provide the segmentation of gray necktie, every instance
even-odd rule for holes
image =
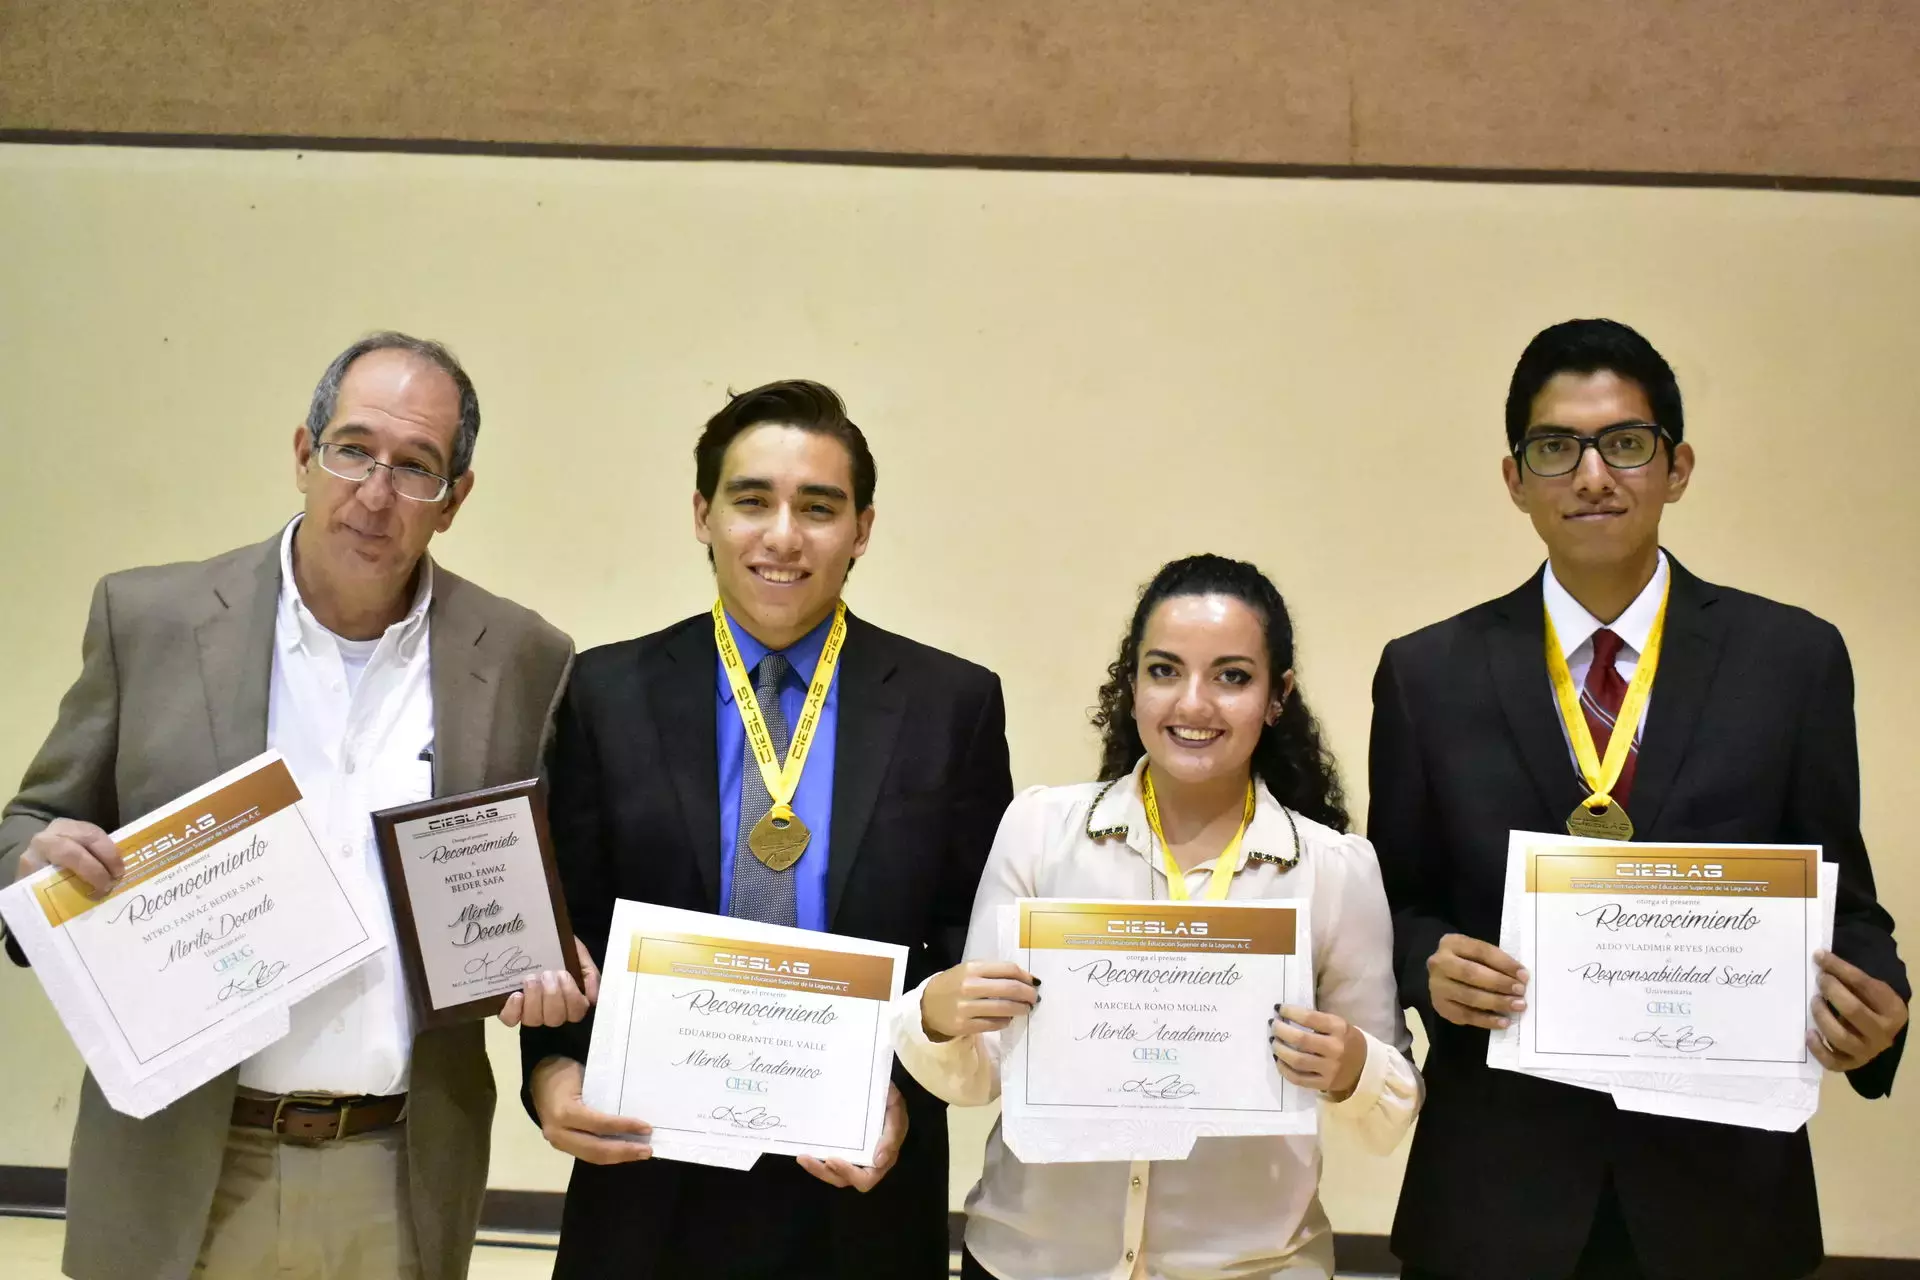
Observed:
[[[771,870],[754,855],[748,844],[750,831],[771,809],[773,803],[750,743],[744,740],[739,814],[728,915],[791,927],[797,923],[793,867],[784,872]],[[756,668],[755,695],[770,736],[777,760],[785,762],[790,734],[779,703],[779,687],[790,665],[783,654],[768,654]]]

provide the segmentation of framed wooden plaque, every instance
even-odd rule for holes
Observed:
[[[494,1016],[531,973],[564,970],[583,983],[553,852],[542,781],[532,780],[380,810],[372,814],[398,941],[418,1026],[443,1026]]]

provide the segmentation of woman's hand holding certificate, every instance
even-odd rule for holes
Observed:
[[[1332,1102],[1344,1101],[1355,1089],[1365,1064],[1367,1049],[1364,1035],[1339,1015],[1294,1005],[1276,1005],[1270,1041],[1275,1062],[1282,1075],[1297,1086],[1323,1094]]]
[[[1039,1003],[1038,980],[1014,961],[971,961],[944,971],[929,981],[921,1001],[922,1026],[935,1042],[1004,1029],[1017,1017],[1030,1011]]]
[[[1028,1017],[1009,1026],[1002,1067],[1005,1137],[1017,1155],[1031,1162],[1183,1158],[1200,1135],[1313,1133],[1317,1126],[1317,1092],[1349,1076],[1347,1029],[1343,1021],[1314,1013],[1307,904],[1300,900],[1248,902],[1082,902],[1025,898],[1014,909],[1018,969],[1047,994]],[[1004,1015],[999,989],[981,985],[973,1016],[984,1023]],[[961,1026],[942,1000],[932,1002],[936,1018]],[[1299,1016],[1292,1027],[1276,1021],[1283,1007]],[[1024,984],[981,972],[968,980]],[[930,1030],[947,1030],[930,1019],[923,1000],[923,1019]]]

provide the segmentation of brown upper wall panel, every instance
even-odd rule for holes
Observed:
[[[254,136],[1248,164],[1741,175],[1920,181],[1920,0],[1583,0],[946,0],[816,0],[808,5],[758,0],[468,0],[467,4],[337,0],[283,6],[251,0],[0,0],[0,129],[77,133]]]

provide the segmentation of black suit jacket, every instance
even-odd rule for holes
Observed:
[[[909,946],[908,987],[961,959],[974,892],[998,823],[1012,796],[1003,695],[993,672],[849,617],[840,681],[828,890],[830,931]],[[604,954],[616,897],[705,912],[719,912],[721,842],[715,699],[717,652],[705,613],[655,634],[582,653],[558,715],[549,763],[551,826],[572,925],[595,956]],[[895,1070],[911,1119],[898,1164],[866,1195],[793,1175],[793,1162],[769,1155],[747,1174],[712,1170],[661,1160],[605,1168],[577,1162],[571,1179],[555,1276],[670,1276],[688,1264],[674,1256],[673,1223],[701,1216],[689,1198],[726,1197],[741,1231],[766,1228],[780,1214],[828,1220],[837,1273],[850,1277],[947,1275],[947,1135],[944,1105]],[[522,1032],[524,1071],[551,1054],[586,1061],[591,1022]]]
[[[1651,1274],[1703,1280],[1802,1277],[1819,1263],[1822,1245],[1808,1137],[1618,1111],[1606,1094],[1486,1068],[1487,1033],[1441,1020],[1430,1006],[1426,962],[1446,932],[1498,941],[1509,830],[1559,831],[1586,791],[1573,770],[1546,673],[1541,574],[1513,593],[1387,645],[1374,682],[1369,827],[1394,912],[1401,1001],[1419,1012],[1432,1045],[1424,1069],[1429,1091],[1413,1144],[1392,1238],[1395,1253],[1408,1263],[1475,1280],[1566,1277],[1587,1236],[1603,1184],[1610,1173],[1637,1250]],[[1672,576],[1664,643],[1629,808],[1639,840],[1819,844],[1840,869],[1834,952],[1909,995],[1889,916],[1878,904],[1859,824],[1859,784],[1851,665],[1839,631],[1808,612],[1697,579],[1670,558]],[[1902,1044],[1850,1075],[1856,1091],[1873,1098],[1890,1091]]]

